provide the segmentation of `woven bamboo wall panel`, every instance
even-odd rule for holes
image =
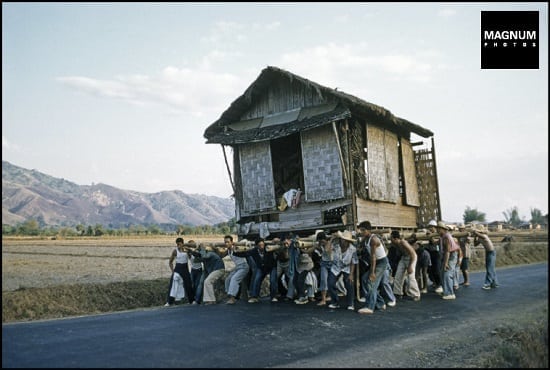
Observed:
[[[397,141],[397,134],[371,125],[367,125],[367,146],[369,189],[369,198],[373,200],[381,200],[396,203],[399,197],[399,157]]]
[[[416,176],[416,170],[413,151],[412,147],[410,143],[407,139],[401,138],[401,149],[403,162],[404,188],[405,200],[405,204],[413,206],[420,206],[418,188],[418,184]]]
[[[400,204],[401,202],[395,204],[384,202],[374,202],[357,198],[357,213],[359,222],[366,220],[369,220],[373,226],[381,227],[408,228],[413,228],[417,227],[416,212],[416,208]]]
[[[325,125],[314,129],[301,132],[302,157],[304,173],[305,195],[305,200],[309,202],[343,198],[344,193],[341,164],[336,139],[331,125]]]
[[[419,225],[427,225],[430,219],[440,220],[442,216],[439,213],[438,194],[438,190],[434,159],[431,150],[423,149],[414,152],[418,186],[419,198],[421,206],[418,209],[418,221]]]
[[[275,200],[270,145],[270,141],[264,141],[260,142],[240,145],[240,160],[241,176],[243,199],[243,210],[249,212],[264,209],[271,208],[276,205]]]
[[[386,168],[386,176],[387,196],[386,200],[391,202],[396,203],[399,197],[399,164],[398,141],[397,135],[387,130],[384,130],[384,136]]]
[[[387,192],[385,162],[384,135],[384,130],[372,125],[367,125],[368,170],[369,186],[369,198],[376,200],[387,200]]]

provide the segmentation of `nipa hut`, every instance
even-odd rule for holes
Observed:
[[[259,76],[204,133],[207,143],[221,144],[234,194],[239,238],[247,238],[292,232],[301,236],[308,235],[319,229],[329,231],[353,229],[358,222],[368,220],[377,228],[413,229],[425,226],[430,219],[441,219],[433,134],[430,130],[394,115],[386,109],[335,89],[323,86],[277,67],[266,67]],[[430,140],[411,142],[411,134]]]

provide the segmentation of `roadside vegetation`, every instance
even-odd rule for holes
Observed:
[[[234,219],[214,225],[203,225],[197,226],[165,224],[140,225],[130,224],[120,227],[111,227],[100,224],[90,225],[78,224],[74,226],[48,226],[38,220],[32,218],[15,225],[2,224],[2,237],[18,236],[22,237],[26,236],[50,238],[98,237],[104,236],[117,237],[143,236],[172,235],[202,235],[221,234],[223,235],[232,233],[236,228]]]
[[[493,368],[548,368],[548,310],[546,306],[546,309],[512,318],[504,324],[500,325],[493,330],[496,344],[494,351],[488,354],[481,362],[480,367]]]

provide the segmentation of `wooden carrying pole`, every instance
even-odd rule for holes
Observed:
[[[222,149],[226,166],[228,172],[231,185],[233,190],[233,194],[236,196],[237,196],[234,183],[233,184],[233,180],[230,168],[228,163],[227,156],[225,151],[225,147],[222,143]]]
[[[435,237],[433,238],[439,239],[439,234],[437,233],[425,234],[427,233],[416,233],[416,239],[420,241],[425,241],[430,239],[430,237]],[[473,238],[473,234],[472,232],[467,230],[467,231],[463,232],[459,232],[451,233],[452,236],[456,238],[467,236],[472,236]],[[412,232],[411,234],[403,235],[403,239],[410,239],[413,234]]]

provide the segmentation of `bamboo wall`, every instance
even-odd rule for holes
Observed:
[[[367,125],[367,164],[369,192],[369,198],[373,200],[396,202],[399,196],[399,160],[396,134],[372,125]]]
[[[417,228],[416,215],[416,208],[408,206],[402,205],[400,200],[397,204],[384,202],[377,202],[356,198],[357,208],[358,222],[369,220],[373,226],[380,227],[411,228]]]
[[[270,141],[263,141],[261,142],[245,144],[239,146],[241,176],[243,205],[242,207],[243,211],[253,211],[275,207],[275,199],[271,158]]]
[[[305,192],[305,201],[310,202],[337,199],[344,197],[344,190],[342,178],[342,169],[335,135],[330,124],[301,132],[302,154],[302,158],[304,174]]]
[[[420,206],[419,196],[418,189],[418,183],[416,174],[416,170],[413,149],[408,139],[401,138],[401,149],[403,165],[404,187],[404,196],[405,204],[413,206]]]
[[[399,165],[398,138],[396,134],[388,130],[384,130],[384,135],[386,174],[387,196],[386,200],[390,202],[398,202],[399,198]]]
[[[433,219],[438,220],[442,218],[439,212],[439,204],[438,187],[436,170],[432,151],[427,149],[423,149],[415,152],[415,166],[417,175],[420,207],[418,209],[418,221],[419,225],[427,225],[429,221]]]

